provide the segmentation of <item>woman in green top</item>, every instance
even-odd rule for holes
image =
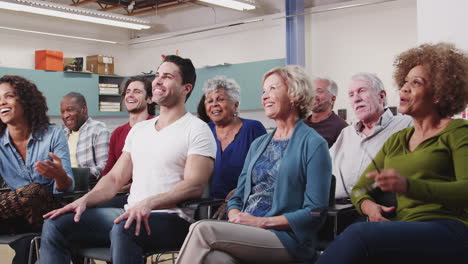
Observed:
[[[363,174],[353,189],[351,196],[353,202],[359,212],[368,217],[369,222],[354,224],[347,229],[331,244],[320,258],[319,263],[467,263],[468,256],[468,121],[449,118],[465,109],[468,101],[468,56],[452,45],[444,43],[433,45],[422,45],[400,54],[395,61],[396,69],[394,76],[400,88],[400,112],[411,116],[414,121],[414,126],[396,133],[389,138],[375,158],[375,165],[371,164]],[[365,190],[374,185],[385,192],[396,192],[398,208],[379,205]],[[391,221],[384,216],[393,211],[397,214]]]

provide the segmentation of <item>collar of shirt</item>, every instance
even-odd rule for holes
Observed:
[[[88,118],[82,125],[79,129],[78,131],[81,132],[83,132],[87,126],[91,121],[92,120],[91,117],[88,117]],[[71,130],[63,124],[62,125],[62,126],[67,136],[71,133]]]
[[[393,120],[394,116],[390,109],[388,108],[387,108],[379,119],[374,128],[374,130],[372,134],[368,136],[364,135],[361,131],[363,126],[362,121],[357,122],[354,126],[356,133],[362,137],[371,137],[376,134],[377,134],[381,131]]]
[[[0,140],[4,146],[9,145],[7,144],[13,145],[10,139],[8,129],[5,129],[5,131]],[[31,139],[37,141],[39,141],[43,139],[43,135],[42,135],[41,131],[35,131],[30,137],[28,141],[28,145],[31,144]]]

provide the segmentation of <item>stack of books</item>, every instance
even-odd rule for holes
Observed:
[[[114,102],[100,101],[99,104],[99,111],[104,112],[119,112],[120,110],[120,102]]]
[[[120,93],[119,89],[119,85],[117,84],[106,84],[100,83],[99,86],[99,94],[114,94],[119,95]]]

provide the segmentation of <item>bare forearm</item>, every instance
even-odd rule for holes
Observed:
[[[87,202],[87,207],[91,207],[107,201],[113,198],[117,193],[120,188],[117,183],[116,183],[112,177],[102,177],[98,182],[96,186],[88,193],[82,198],[85,198]]]
[[[156,195],[150,198],[151,202],[151,207],[153,210],[173,208],[177,206],[177,204],[183,201],[191,199],[195,199],[200,198],[206,185],[202,184],[195,184],[190,182],[182,181],[178,183],[172,188],[167,192]]]
[[[120,188],[119,192],[124,193],[125,193],[129,192],[131,187],[131,183],[130,183],[128,184],[127,184]]]

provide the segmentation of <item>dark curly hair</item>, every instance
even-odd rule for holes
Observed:
[[[394,78],[399,87],[403,87],[405,78],[411,69],[419,65],[423,66],[429,77],[428,81],[433,97],[439,101],[436,107],[439,114],[442,118],[450,117],[464,110],[468,102],[468,57],[464,52],[456,48],[453,44],[445,43],[440,43],[436,44],[424,44],[404,52],[397,56],[394,63],[395,69]]]
[[[50,125],[50,121],[47,115],[48,108],[47,106],[46,99],[33,82],[20,76],[10,75],[5,75],[0,78],[0,84],[7,83],[11,85],[16,91],[16,95],[18,96],[18,101],[22,106],[28,122],[28,124],[31,128],[33,133],[38,131],[43,132],[47,130],[48,125]],[[0,121],[0,135],[3,135],[6,129],[6,124]]]

